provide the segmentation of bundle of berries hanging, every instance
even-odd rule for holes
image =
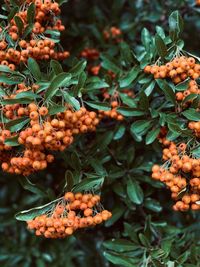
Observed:
[[[164,164],[160,166],[155,164],[152,169],[152,178],[160,181],[166,184],[166,186],[170,189],[171,193],[172,199],[176,201],[175,205],[173,207],[174,210],[179,211],[186,211],[190,209],[195,210],[200,210],[200,158],[197,156],[192,154],[192,150],[199,146],[200,144],[197,142],[195,147],[191,148],[189,144],[183,143],[178,145],[175,143],[170,141],[165,138],[160,138],[162,141],[165,147],[163,150],[163,156]]]
[[[54,39],[54,35],[57,31],[57,35],[65,29],[59,17],[61,11],[58,3],[50,0],[27,0],[22,3],[18,10],[9,23],[5,22],[5,27],[0,27],[0,65],[7,65],[11,70],[15,70],[18,67],[20,63],[26,63],[29,57],[39,60],[47,60],[52,59],[63,60],[69,56],[69,52],[61,50],[57,44],[57,40]],[[9,8],[12,6],[9,2]],[[10,37],[12,41],[8,41]]]
[[[109,28],[104,30],[103,32],[103,36],[106,41],[110,40],[115,42],[118,43],[122,41],[123,40],[122,37],[122,32],[120,28],[113,26]]]
[[[158,65],[156,64],[152,65],[148,65],[144,68],[144,72],[148,74],[152,74],[154,77],[154,79],[164,79],[169,78],[176,84],[177,84],[189,78],[196,80],[200,77],[200,66],[193,57],[189,57],[181,56],[182,57],[177,57],[171,61],[163,65]]]
[[[44,106],[40,107],[35,103],[30,103],[28,106],[18,104],[13,107],[9,118],[17,120],[23,115],[27,115],[27,123],[26,128],[21,130],[17,133],[9,130],[2,130],[0,133],[0,146],[1,164],[3,171],[14,174],[22,174],[26,176],[36,171],[42,170],[46,168],[48,163],[53,162],[54,157],[51,153],[54,151],[63,151],[74,141],[74,135],[81,134],[91,131],[95,131],[100,120],[95,112],[86,110],[85,108],[80,108],[80,110],[76,111],[66,106],[66,110],[63,112],[52,116],[48,114],[49,112],[48,108]],[[16,136],[20,147],[14,147],[7,145],[7,142]],[[7,113],[7,106],[4,111]],[[7,127],[6,123],[2,126]]]
[[[200,90],[198,85],[196,81],[194,80],[190,80],[188,86],[188,88],[186,90],[179,92],[176,93],[176,100],[179,101],[184,101],[186,97],[187,97],[192,94],[195,95],[195,96],[200,94]],[[193,102],[193,99],[189,99],[191,100],[188,100],[185,104],[187,103],[188,104]]]
[[[124,116],[120,114],[119,113],[117,110],[118,107],[120,107],[120,103],[119,102],[115,100],[116,101],[111,101],[110,106],[111,104],[111,110],[106,111],[102,110],[99,110],[99,118],[102,119],[107,119],[109,118],[114,119],[118,121],[122,121],[124,118]]]
[[[43,214],[32,219],[27,222],[28,229],[33,230],[37,236],[43,236],[46,238],[65,238],[71,235],[79,229],[85,228],[92,227],[110,219],[112,215],[109,211],[105,210],[100,202],[100,196],[98,195],[77,193],[75,194],[72,192],[68,192],[60,199]]]

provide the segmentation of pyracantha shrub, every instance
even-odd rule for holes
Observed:
[[[0,228],[2,238],[1,242],[0,265],[5,266],[54,266],[91,266],[104,267],[117,265],[123,267],[158,266],[197,267],[200,261],[199,230],[200,190],[200,91],[199,82],[200,72],[199,43],[199,2],[194,0],[188,1],[144,1],[114,0],[108,1],[70,0],[63,6],[64,1],[40,0],[21,1],[15,0],[4,0],[0,17],[0,161],[1,169],[0,212],[2,216]],[[17,220],[26,222],[27,226],[13,219],[14,213]]]

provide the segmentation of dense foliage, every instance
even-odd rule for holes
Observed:
[[[2,6],[0,30],[0,85],[1,113],[0,154],[2,170],[1,174],[0,205],[1,217],[0,221],[1,241],[0,264],[5,267],[18,266],[28,267],[33,266],[122,266],[126,267],[141,266],[195,267],[200,265],[199,204],[200,188],[200,96],[199,81],[200,73],[199,42],[200,30],[198,1],[116,0],[107,1],[71,0],[61,5],[59,10],[58,5],[50,6],[51,1],[44,1],[46,6],[42,6],[40,1],[13,1],[6,1]],[[112,212],[101,224],[77,230],[74,234],[62,239],[53,240],[33,235],[33,231],[28,230],[25,221],[29,221],[49,211],[44,205],[48,203],[54,209],[55,200],[60,198],[68,191],[97,194],[101,196],[102,207]]]

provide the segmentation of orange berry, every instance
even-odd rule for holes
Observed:
[[[88,208],[84,210],[84,216],[86,216],[87,217],[92,215],[93,214],[93,210],[89,208]]]
[[[73,193],[71,192],[67,192],[64,197],[65,199],[66,200],[72,202],[73,202],[75,198]]]
[[[42,116],[46,116],[48,113],[48,109],[45,107],[41,107],[39,110],[39,114]]]

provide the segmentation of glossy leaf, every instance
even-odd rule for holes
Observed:
[[[71,75],[71,74],[63,72],[64,73],[61,73],[54,78],[51,82],[49,87],[46,92],[45,96],[45,100],[48,101],[56,94],[60,87],[64,87],[66,83],[67,84],[70,80],[72,76]]]
[[[42,76],[39,65],[38,64],[35,59],[31,58],[29,58],[28,61],[28,67],[30,71],[36,80],[40,81]]]
[[[135,204],[141,204],[143,202],[143,198],[144,198],[143,192],[141,188],[138,183],[139,182],[137,182],[132,179],[128,179],[127,186],[127,193],[131,201]]]

